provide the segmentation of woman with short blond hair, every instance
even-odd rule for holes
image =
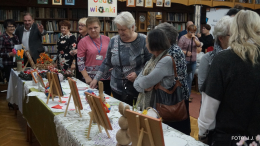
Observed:
[[[206,139],[209,131],[214,131],[210,138],[213,138],[209,145],[214,146],[227,145],[231,146],[236,145],[240,139],[234,139],[233,136],[243,136],[250,137],[250,141],[258,135],[260,131],[260,105],[259,107],[260,99],[260,78],[259,74],[260,70],[260,47],[260,18],[257,13],[249,10],[241,10],[234,18],[231,24],[230,31],[231,36],[229,40],[230,48],[217,54],[214,59],[209,70],[209,73],[204,83],[201,88],[202,96],[202,104],[198,120],[199,132],[199,139],[202,141]]]

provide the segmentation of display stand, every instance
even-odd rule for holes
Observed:
[[[48,104],[50,96],[52,97],[52,101],[54,101],[54,97],[57,96],[58,96],[61,103],[62,103],[62,99],[61,98],[63,95],[59,79],[57,74],[55,73],[47,72],[47,76],[49,83],[50,86],[49,93],[48,95],[46,104]]]
[[[164,146],[164,140],[163,136],[162,123],[160,119],[153,118],[146,115],[143,115],[137,112],[132,111],[128,109],[126,111],[127,119],[129,126],[129,131],[132,142],[132,145],[141,146]]]
[[[23,70],[23,72],[26,67],[27,67],[28,63],[29,62],[31,66],[31,68],[35,69],[36,68],[33,60],[32,59],[31,55],[30,55],[29,51],[25,50],[25,53],[28,59],[28,60],[25,65]]]
[[[104,96],[105,98],[103,91],[104,86],[103,88],[103,82],[101,81],[98,82],[99,96],[104,103],[105,99]]]
[[[101,130],[101,126],[104,127],[105,130],[108,137],[109,139],[110,137],[108,130],[112,130],[112,127],[107,115],[107,114],[104,108],[100,97],[94,95],[87,92],[85,92],[86,97],[90,106],[92,111],[89,113],[90,117],[89,129],[88,130],[87,138],[89,138],[90,133],[93,120],[95,120],[98,126],[100,133],[102,132]]]
[[[64,117],[66,116],[70,101],[72,95],[73,99],[73,100],[76,112],[77,113],[81,116],[79,117],[82,117],[82,115],[80,111],[81,110],[83,109],[82,105],[78,91],[76,84],[76,82],[72,79],[68,77],[68,81],[70,86],[71,91],[67,105],[64,115]]]

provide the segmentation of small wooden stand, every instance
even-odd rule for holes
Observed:
[[[109,139],[110,137],[108,130],[112,130],[112,127],[108,118],[106,112],[104,108],[101,100],[100,97],[95,96],[90,94],[90,93],[85,92],[87,99],[92,111],[88,114],[90,114],[90,120],[89,127],[88,131],[87,138],[89,138],[90,133],[93,120],[95,120],[98,125],[100,133],[102,132],[100,126],[104,127],[105,130],[108,137]]]
[[[50,96],[52,97],[52,101],[54,101],[54,97],[57,96],[58,96],[61,103],[62,103],[62,99],[61,98],[63,95],[61,90],[60,88],[62,87],[58,86],[57,80],[58,81],[59,81],[58,76],[53,73],[48,72],[47,75],[47,76],[49,83],[50,86],[49,93],[48,95],[46,104],[48,104]]]
[[[138,137],[138,141],[137,146],[142,146],[142,143],[144,134],[148,134],[150,143],[151,146],[155,146],[154,143],[153,137],[151,131],[149,123],[146,117],[144,120],[146,127],[147,131],[144,131],[144,128],[141,128],[140,130],[140,122],[139,115],[136,115],[137,132],[137,133]]]
[[[82,117],[82,115],[80,111],[81,110],[83,109],[80,98],[78,92],[76,84],[76,82],[70,78],[68,78],[68,80],[70,87],[71,91],[67,105],[64,115],[64,117],[66,116],[70,101],[71,97],[72,96],[73,96],[73,100],[76,112],[77,113],[81,116],[79,117]]]
[[[131,109],[126,109],[125,112],[129,126],[129,133],[131,138],[132,144],[132,145],[139,146],[164,146],[164,140],[162,127],[162,123],[161,119],[157,119],[134,111],[129,110]]]
[[[101,81],[98,82],[99,92],[99,96],[101,99],[103,103],[105,100],[105,99],[104,96],[105,98],[103,91],[104,86],[103,88],[103,82]]]
[[[28,60],[25,65],[23,69],[23,71],[24,71],[28,64],[28,61],[30,63],[31,67],[31,68],[35,69],[36,68],[33,60],[29,52],[30,51],[24,50],[26,55],[28,59]]]

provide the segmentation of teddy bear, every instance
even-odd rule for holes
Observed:
[[[116,139],[118,143],[117,142],[117,146],[130,146],[129,144],[131,143],[130,132],[129,134],[128,123],[127,118],[125,113],[126,109],[130,109],[130,107],[128,105],[124,106],[124,105],[121,101],[118,108],[119,110],[119,111],[122,116],[119,119],[118,123],[121,129],[117,131],[116,135]]]

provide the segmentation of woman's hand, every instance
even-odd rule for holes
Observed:
[[[75,70],[76,67],[74,63],[71,65],[71,69],[74,70]]]
[[[189,57],[193,54],[189,51],[187,53],[188,58]]]
[[[92,82],[92,78],[89,76],[85,77],[84,78],[86,83],[89,84]]]
[[[152,87],[145,89],[145,91],[152,91],[154,87],[153,85]]]
[[[197,36],[199,39],[201,37],[201,33],[198,33]]]
[[[10,57],[14,57],[16,55],[12,52],[10,52],[9,55]]]
[[[77,54],[77,49],[73,50],[68,53],[71,53],[69,54],[73,56]]]
[[[191,37],[194,38],[196,37],[194,33],[193,32]]]
[[[91,81],[91,83],[90,83],[90,88],[94,89],[94,88],[97,88],[97,80],[95,79]],[[86,80],[86,79],[85,79]],[[87,82],[87,81],[86,82]]]
[[[137,77],[137,76],[135,72],[130,73],[127,77],[127,78],[129,81],[134,82],[134,81]]]

